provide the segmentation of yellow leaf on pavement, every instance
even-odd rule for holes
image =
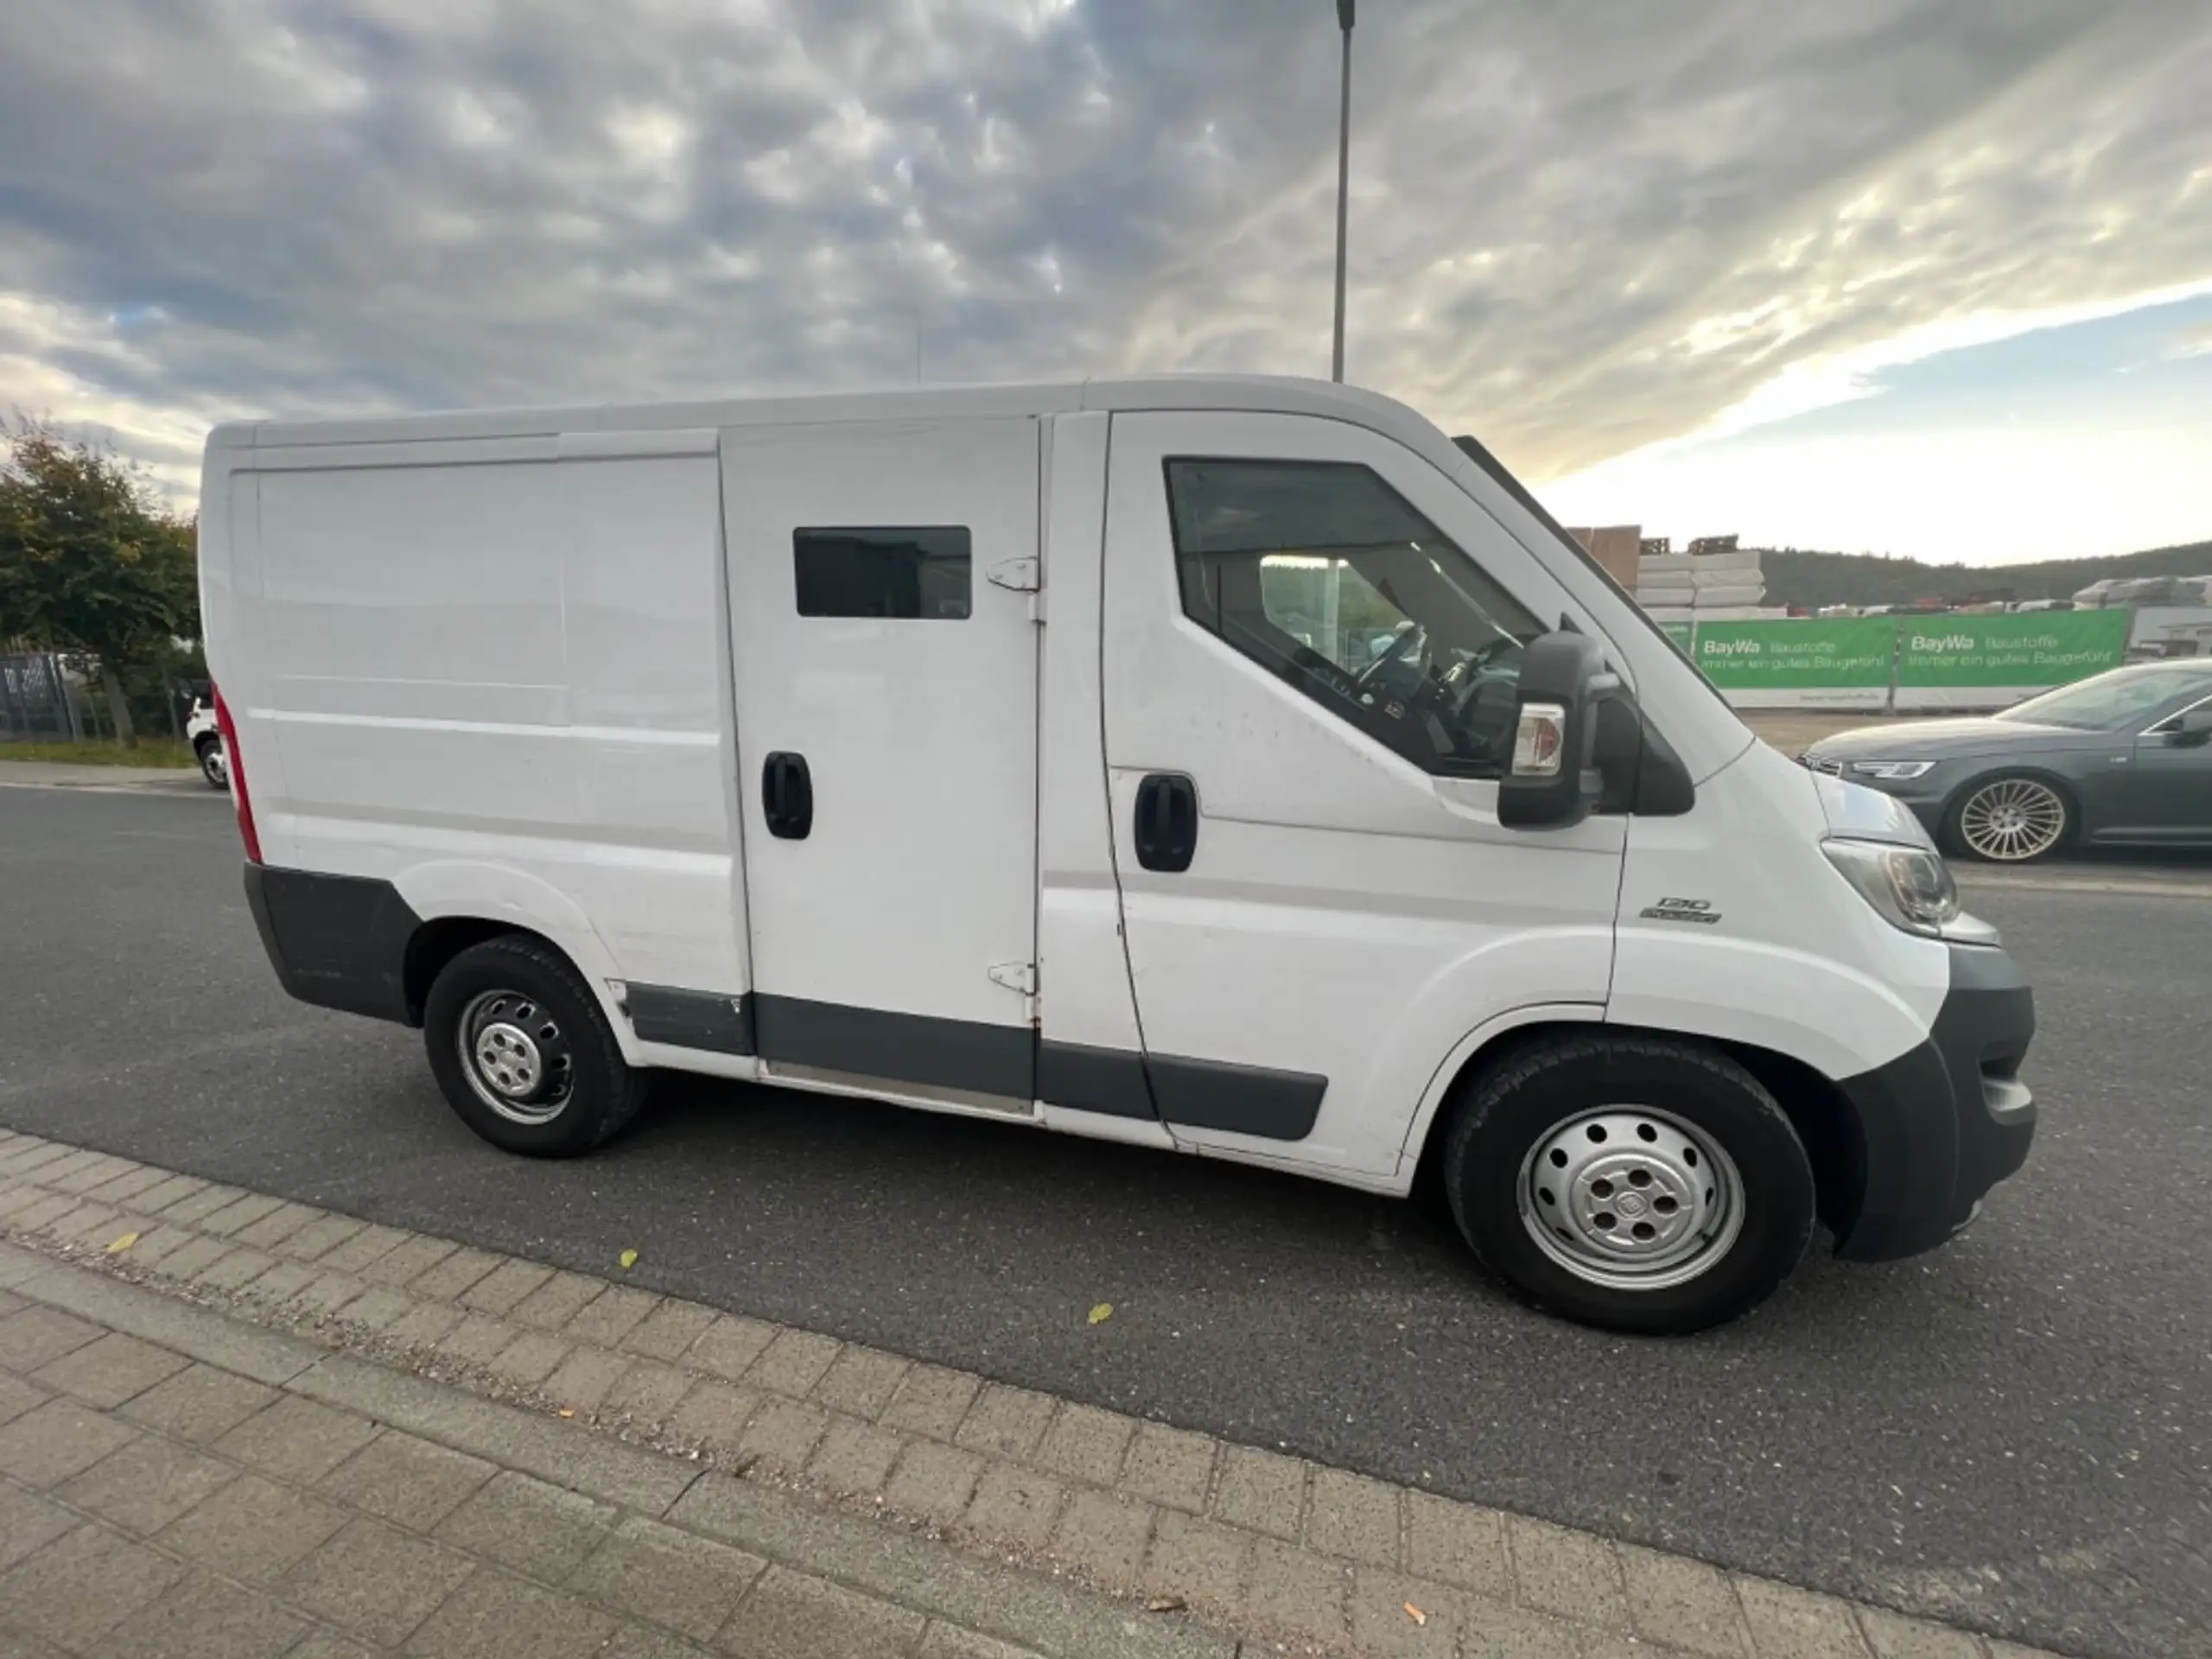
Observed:
[[[120,1236],[105,1247],[105,1253],[111,1255],[130,1249],[138,1240],[141,1235],[137,1231],[130,1231]]]
[[[1088,1316],[1088,1323],[1092,1325],[1099,1325],[1110,1318],[1114,1311],[1112,1303],[1103,1302],[1092,1306]]]
[[[625,1270],[633,1268],[639,1258],[639,1252],[632,1248],[621,1252],[619,1258],[620,1266]]]

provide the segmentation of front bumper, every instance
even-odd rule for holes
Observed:
[[[1885,1065],[1843,1081],[1840,1086],[1857,1113],[1859,1134],[1857,1201],[1837,1221],[1839,1256],[1885,1261],[1938,1246],[1972,1219],[1984,1195],[2024,1164],[2033,1135],[2037,1109],[2018,1071],[2035,1031],[2032,993],[2018,967],[2001,948],[1949,944],[1951,983],[1926,1041]]]

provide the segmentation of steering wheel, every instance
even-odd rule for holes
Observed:
[[[1426,629],[1416,625],[1402,633],[1394,636],[1389,648],[1359,673],[1353,682],[1354,692],[1366,692],[1379,680],[1385,671],[1404,660],[1408,641],[1419,654],[1415,664],[1420,678],[1426,679],[1427,650]]]

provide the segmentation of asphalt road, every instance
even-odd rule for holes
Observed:
[[[2058,890],[2007,886],[1974,890],[2037,979],[2043,1028],[2027,1073],[2044,1106],[2036,1154],[1967,1236],[1929,1258],[1874,1268],[1814,1260],[1758,1314],[1706,1338],[1669,1343],[1612,1338],[1530,1314],[1484,1279],[1433,1211],[1219,1164],[759,1088],[677,1083],[616,1147],[571,1165],[510,1160],[474,1140],[441,1103],[412,1033],[294,1006],[278,994],[242,902],[235,832],[219,798],[0,789],[0,1122],[367,1217],[601,1272],[633,1247],[639,1282],[1032,1385],[2080,1653],[2158,1659],[2203,1655],[2212,1622],[2212,869],[2178,870],[2154,892],[2094,892],[2110,865],[2063,870]]]

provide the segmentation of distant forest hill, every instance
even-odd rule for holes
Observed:
[[[2212,541],[2126,554],[1995,566],[1930,563],[1911,558],[1789,550],[1766,550],[1762,560],[1767,603],[1815,608],[1831,605],[1896,606],[1929,601],[1956,605],[1985,601],[2069,599],[2076,592],[2099,580],[2212,575]]]

